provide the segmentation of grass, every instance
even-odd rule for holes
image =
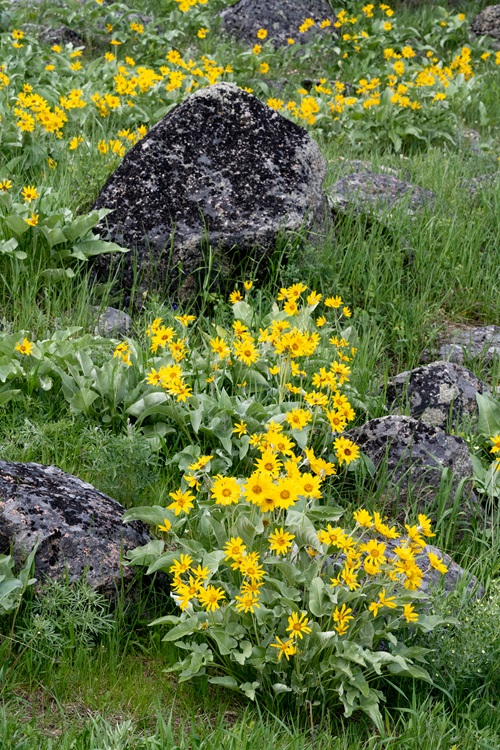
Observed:
[[[7,615],[0,622],[0,750],[157,750],[227,750],[274,747],[280,750],[496,750],[500,745],[500,714],[497,703],[499,635],[491,616],[498,596],[495,582],[500,569],[500,518],[497,504],[491,503],[464,528],[461,497],[445,512],[449,491],[445,477],[436,501],[436,544],[487,585],[486,609],[475,609],[463,599],[449,603],[468,626],[445,631],[429,660],[448,655],[436,672],[434,684],[393,683],[385,708],[385,733],[376,732],[364,718],[345,719],[322,705],[296,712],[248,705],[231,692],[200,682],[179,684],[167,671],[178,658],[174,645],[162,642],[163,631],[147,624],[174,607],[166,594],[143,581],[138,593],[121,592],[113,607],[85,609],[62,584],[54,599],[75,615],[71,626],[62,609],[40,609],[38,597],[28,594],[15,620]],[[326,188],[340,178],[340,159],[363,159],[395,170],[399,178],[433,191],[436,202],[412,219],[401,205],[379,220],[353,214],[337,217],[334,234],[318,249],[297,241],[276,249],[262,294],[300,280],[322,292],[340,294],[351,306],[360,346],[353,381],[366,408],[358,412],[358,422],[384,414],[383,387],[389,376],[418,365],[425,350],[453,327],[499,323],[500,197],[498,181],[487,185],[472,198],[465,185],[467,179],[497,172],[500,149],[500,83],[494,71],[454,105],[460,126],[479,130],[481,149],[473,149],[465,136],[454,143],[407,143],[399,154],[369,133],[353,144],[322,129],[312,131],[328,164]],[[175,479],[169,460],[182,445],[182,437],[173,437],[165,454],[156,453],[135,427],[115,431],[71,413],[62,397],[41,392],[4,405],[0,417],[0,452],[2,459],[53,464],[88,481],[127,506],[164,504]],[[30,338],[48,337],[56,327],[76,326],[93,333],[88,301],[102,306],[115,301],[108,286],[96,289],[84,264],[75,266],[76,276],[55,281],[43,275],[46,266],[39,253],[23,261],[0,258],[0,304],[5,332],[26,331]],[[87,126],[85,147],[60,155],[60,169],[52,170],[28,148],[21,150],[15,172],[25,184],[42,184],[56,194],[61,205],[77,213],[89,211],[101,187],[119,161],[96,158],[96,142],[115,135],[121,121],[111,113],[110,118]],[[355,475],[331,489],[331,499],[352,509],[362,496],[367,508],[380,508],[384,497],[385,479]],[[44,1],[37,6],[0,4],[12,16],[11,23],[58,23],[71,13]],[[229,315],[222,288],[213,287],[207,275],[196,305],[196,314],[222,323]],[[286,94],[305,78],[336,77],[338,71],[321,57],[293,57],[295,68]],[[430,28],[435,20],[436,4],[397,3],[398,19],[414,29]],[[220,39],[215,50],[198,42],[192,29],[185,43],[193,55],[201,49],[228,65],[243,51],[238,44]],[[170,307],[170,301],[151,294],[140,311],[130,305],[135,331],[144,330],[147,321]],[[493,389],[500,383],[500,363],[487,364],[479,358],[466,364]],[[136,0],[133,8],[164,22],[172,3]],[[473,679],[455,656],[457,649],[481,661],[483,672]],[[255,78],[250,81],[262,98],[282,93],[273,83]],[[103,626],[84,644],[79,637],[89,613]],[[141,63],[155,65],[157,52],[154,39],[144,48]],[[94,56],[103,55],[98,35],[89,23],[87,32]],[[469,18],[487,3],[462,2],[460,8]],[[212,3],[210,14],[223,4]]]

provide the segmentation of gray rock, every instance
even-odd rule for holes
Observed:
[[[480,359],[484,362],[492,362],[500,357],[500,326],[490,325],[491,326],[476,327],[463,330],[458,330],[440,340],[435,348],[424,351],[421,361],[425,362],[436,356],[441,360],[446,360],[460,365],[467,359]]]
[[[419,591],[428,595],[436,590],[441,591],[446,595],[456,591],[458,587],[464,586],[472,599],[481,598],[485,593],[484,588],[478,579],[458,565],[450,556],[431,544],[427,544],[416,557],[416,563],[424,574]],[[448,569],[447,573],[442,574],[430,565],[427,553],[433,553],[441,560]],[[401,540],[383,539],[386,546],[386,555],[390,560],[394,555],[394,550],[401,544]],[[329,557],[330,561],[336,569],[342,568],[346,558],[343,553],[335,557]]]
[[[498,184],[500,184],[499,179],[499,173],[494,174],[487,174],[465,179],[460,182],[460,187],[468,191],[471,197],[475,197],[484,190],[488,190],[493,188]]]
[[[359,214],[367,214],[379,219],[387,216],[389,212],[399,204],[404,205],[409,215],[412,216],[424,206],[433,206],[434,196],[432,192],[423,188],[408,183],[388,174],[378,174],[364,171],[350,174],[344,177],[332,185],[328,190],[328,198],[329,204],[334,213],[354,211]]]
[[[63,45],[70,44],[74,47],[83,47],[85,43],[81,36],[72,29],[64,25],[54,29],[45,27],[39,29],[38,36],[40,42],[50,45],[54,45],[56,44]]]
[[[449,435],[437,428],[426,425],[412,417],[394,415],[371,420],[361,427],[350,430],[347,434],[373,462],[377,471],[387,464],[387,479],[392,486],[397,488],[400,500],[404,505],[410,496],[423,509],[434,501],[438,493],[443,471],[448,468],[452,478],[450,495],[451,503],[459,483],[472,477],[473,469],[467,446],[464,440],[456,436]],[[466,481],[463,489],[462,504],[469,497],[472,502],[476,502],[470,483]],[[385,493],[390,497],[394,497],[394,493],[389,489]]]
[[[395,169],[382,165],[375,167],[371,162],[362,160],[352,159],[347,159],[343,157],[332,159],[329,163],[335,164],[336,172],[344,176],[350,175],[350,174],[363,172],[374,173],[381,172],[392,176],[397,177],[398,173]]]
[[[473,20],[471,26],[471,31],[477,36],[489,36],[493,41],[492,46],[496,49],[500,49],[500,4],[498,5],[491,5],[482,10]]]
[[[441,588],[446,595],[453,593],[459,586],[464,586],[471,598],[476,599],[483,597],[485,593],[484,587],[476,577],[466,571],[454,561],[448,554],[444,553],[438,548],[432,545],[427,545],[422,551],[422,559],[416,558],[420,568],[425,571],[421,588],[419,590],[427,594],[434,588]],[[443,574],[431,567],[422,564],[423,562],[427,563],[428,558],[426,556],[428,552],[435,554],[440,558],[448,569],[447,573]],[[390,542],[389,546],[394,543]]]
[[[0,461],[0,553],[8,553],[12,545],[12,554],[20,562],[39,541],[35,561],[35,577],[59,578],[67,573],[70,581],[78,580],[85,572],[89,584],[110,595],[115,594],[115,587],[122,579],[131,580],[134,574],[130,567],[122,567],[121,562],[126,552],[151,540],[145,528],[141,523],[122,525],[121,520],[125,510],[121,505],[85,482],[52,466],[47,466]]]
[[[314,34],[321,33],[331,35],[337,33],[333,24],[336,18],[330,6],[323,0],[238,0],[240,1],[222,11],[219,15],[222,22],[222,28],[243,42],[250,44],[261,43],[256,35],[258,30],[262,28],[268,31],[267,40],[271,41],[276,46],[288,45],[287,38],[292,38],[297,42],[308,43]],[[299,28],[306,18],[312,18],[316,24],[304,33],[299,32]],[[323,30],[319,28],[319,24],[329,18],[331,25]]]
[[[244,258],[258,263],[275,247],[277,237],[302,231],[324,231],[327,219],[327,202],[321,185],[326,173],[326,164],[318,147],[304,130],[233,84],[221,83],[198,91],[172,110],[127,154],[98,197],[95,208],[109,207],[113,211],[100,228],[101,235],[137,250],[125,256],[122,289],[132,289],[134,263],[143,275],[143,287],[190,286],[194,272],[206,274],[208,244],[212,246],[212,268],[230,279]],[[99,277],[106,277],[118,259],[108,255],[96,258],[94,267]]]
[[[116,337],[122,337],[129,334],[133,322],[131,317],[126,313],[112,307],[107,307],[103,310],[98,307],[93,307],[92,311],[97,317],[94,332],[95,336]]]
[[[459,365],[443,361],[438,361],[397,375],[389,383],[387,389],[387,401],[390,407],[403,407],[408,402],[410,415],[427,425],[444,429],[451,427],[456,428],[462,420],[474,418],[479,414],[475,395],[484,393],[486,385],[469,370]]]

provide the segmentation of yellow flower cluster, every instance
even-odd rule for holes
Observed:
[[[63,109],[57,106],[52,109],[44,98],[38,94],[32,92],[31,87],[25,84],[24,89],[17,95],[16,104],[14,108],[14,114],[19,118],[15,124],[21,132],[34,132],[36,122],[42,127],[45,132],[55,134],[58,138],[62,138],[62,129],[67,121],[67,117]]]
[[[406,535],[402,538],[393,525],[389,527],[375,511],[373,515],[362,508],[352,514],[356,524],[351,535],[340,527],[333,528],[330,524],[318,532],[322,558],[318,563],[324,571],[328,562],[336,567],[341,566],[335,577],[330,579],[330,586],[347,592],[368,590],[371,600],[365,608],[376,619],[381,611],[402,609],[398,617],[408,623],[418,622],[418,614],[412,604],[404,601],[404,590],[414,590],[420,588],[425,571],[433,568],[444,574],[448,569],[439,557],[430,551],[424,553],[427,538],[433,536],[430,519],[423,514],[418,515],[418,525],[412,526],[406,525]],[[192,557],[183,553],[169,569],[174,578],[172,586],[178,606],[183,610],[199,605],[207,611],[215,611],[224,603],[241,613],[254,613],[260,606],[261,589],[265,589],[267,576],[263,564],[271,554],[289,555],[296,535],[286,532],[282,526],[269,534],[267,552],[262,555],[255,551],[249,551],[240,536],[231,536],[222,548],[227,567],[241,575],[238,591],[227,603],[224,588],[206,584],[210,576],[209,568],[194,567]],[[288,638],[284,640],[277,636],[270,646],[277,649],[278,662],[284,654],[287,660],[297,652],[297,642],[313,631],[313,624],[305,612],[293,611],[288,617],[286,631]],[[364,610],[367,594],[354,601],[351,596],[352,607],[343,602],[332,610],[333,627],[339,637],[346,635],[351,625]],[[203,468],[214,456],[201,457]],[[397,540],[397,544],[389,550],[387,540]],[[166,525],[160,528],[166,532],[171,528],[165,518]],[[183,494],[179,491],[170,495],[178,499]],[[373,598],[374,585],[378,592],[377,597]],[[332,548],[337,551],[337,557],[332,557]],[[372,535],[379,533],[386,541]],[[228,485],[228,493],[235,488]]]
[[[206,4],[209,0],[174,0],[178,5],[178,9],[183,13],[188,12],[193,8],[198,5],[202,5]]]

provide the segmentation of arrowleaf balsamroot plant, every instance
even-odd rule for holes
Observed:
[[[425,538],[433,536],[429,520],[424,514],[402,534],[376,514],[356,510],[353,530],[336,525],[344,510],[328,502],[329,487],[338,472],[355,468],[360,449],[343,432],[356,415],[346,395],[355,349],[338,329],[341,319],[351,314],[338,295],[324,298],[300,283],[282,289],[267,315],[252,305],[252,282],[245,282],[245,298],[236,290],[231,294],[235,319],[230,330],[216,329],[218,336],[206,337],[204,348],[191,349],[188,332],[195,316],[175,315],[181,334],[157,318],[148,330],[155,359],[145,378],[156,390],[140,399],[142,414],[170,414],[161,406],[176,399],[199,440],[185,447],[173,460],[181,473],[180,487],[171,493],[168,507],[136,508],[127,513],[126,520],[138,519],[155,524],[163,537],[130,553],[130,562],[148,566],[148,572],[165,571],[172,577],[172,595],[181,613],[158,618],[154,624],[170,624],[165,640],[174,641],[189,653],[173,667],[182,681],[210,672],[212,683],[241,690],[245,695],[291,693],[298,701],[321,700],[332,706],[341,702],[347,717],[360,708],[382,729],[383,723],[378,705],[383,695],[369,680],[384,674],[430,678],[418,661],[425,661],[425,650],[405,645],[408,628],[430,630],[442,620],[421,613],[423,575],[430,566],[446,574],[447,568],[434,553],[424,554]],[[124,341],[114,352],[126,368],[133,367],[131,348]],[[141,417],[137,403],[128,410]],[[209,444],[211,453],[201,454]]]

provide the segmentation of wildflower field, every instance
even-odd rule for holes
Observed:
[[[126,508],[124,523],[141,520],[153,537],[123,560],[137,572],[133,589],[122,586],[113,604],[85,583],[48,582],[39,590],[33,586],[31,555],[21,570],[7,553],[0,556],[0,748],[7,750],[167,750],[268,748],[279,750],[496,750],[500,745],[500,511],[500,361],[479,355],[464,362],[491,390],[479,400],[479,417],[448,428],[465,440],[472,456],[477,510],[471,515],[445,475],[434,500],[422,509],[416,494],[400,505],[384,474],[361,451],[350,430],[387,413],[385,389],[390,377],[416,366],[450,330],[500,324],[500,54],[486,37],[471,37],[470,23],[487,2],[329,3],[333,14],[319,22],[306,16],[284,45],[274,47],[269,29],[260,28],[249,45],[221,33],[218,15],[228,0],[60,0],[0,0],[0,459],[54,465],[107,493]],[[96,314],[125,302],[114,284],[95,281],[91,263],[100,254],[133,252],[100,236],[97,227],[110,211],[92,208],[103,185],[130,149],[176,105],[197,90],[223,81],[235,84],[310,132],[328,163],[327,190],[354,159],[433,192],[434,200],[413,215],[402,200],[381,220],[353,208],[336,215],[334,231],[318,248],[305,235],[282,241],[258,273],[250,261],[240,279],[206,281],[191,299],[134,289],[126,309],[133,321],[127,336],[109,339],[96,331]],[[421,586],[429,570],[447,576],[446,554],[481,582],[486,594],[474,602],[462,585],[447,597]],[[61,26],[73,30],[72,42],[63,40]]]

